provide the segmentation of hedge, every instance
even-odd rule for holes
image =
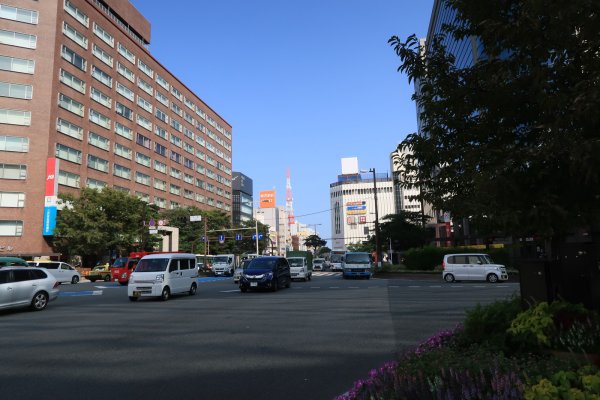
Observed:
[[[488,253],[496,263],[505,265],[508,269],[512,267],[511,247],[483,249],[447,247],[439,247],[429,246],[427,247],[410,249],[403,254],[404,260],[403,264],[407,269],[412,270],[432,271],[441,266],[444,255],[458,253]]]

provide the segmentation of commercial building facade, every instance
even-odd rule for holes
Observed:
[[[234,226],[238,226],[243,222],[247,222],[253,220],[253,182],[251,178],[239,172],[234,171],[232,181],[233,198],[232,209],[232,219]]]
[[[150,23],[126,0],[0,0],[0,255],[42,256],[52,254],[50,243],[53,234],[58,194],[62,192],[76,193],[84,187],[99,188],[110,187],[125,191],[163,209],[192,205],[204,209],[219,209],[231,214],[232,196],[232,143],[231,126],[152,56],[147,47],[150,42]]]

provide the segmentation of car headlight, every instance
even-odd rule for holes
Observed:
[[[161,274],[157,275],[155,280],[157,281],[155,282],[163,282],[164,280],[164,274]]]
[[[266,274],[265,273],[265,278],[267,279],[271,279],[273,278],[273,274],[274,273],[270,272]]]

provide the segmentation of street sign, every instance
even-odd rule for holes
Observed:
[[[218,240],[219,238],[219,243],[222,243],[220,244],[224,243],[225,239],[224,235],[222,233],[220,236],[219,234]]]
[[[253,234],[252,236],[252,240],[256,240],[256,234]]]
[[[201,239],[203,242],[206,242],[206,237],[204,236],[202,236]]]
[[[202,220],[202,216],[200,215],[193,215],[191,216],[190,217],[190,222],[200,222]]]
[[[158,232],[158,230],[156,229],[149,229],[149,234],[157,234]]]
[[[242,235],[240,234],[236,234],[235,237],[235,239],[239,241],[242,240]]]
[[[261,232],[259,235],[259,240],[262,240],[263,239],[263,235]]]

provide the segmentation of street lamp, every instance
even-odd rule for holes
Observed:
[[[314,227],[314,234],[317,235],[318,235],[316,228],[316,226],[319,226],[323,224],[321,223],[317,223],[319,224],[306,224],[309,225],[307,226]]]
[[[381,266],[381,260],[380,262],[381,253],[381,249],[379,237],[380,236],[379,232],[378,209],[377,187],[376,184],[376,172],[375,168],[371,168],[368,170],[361,170],[361,172],[372,172],[373,176],[374,203],[375,205],[375,239],[376,255],[377,267]]]

